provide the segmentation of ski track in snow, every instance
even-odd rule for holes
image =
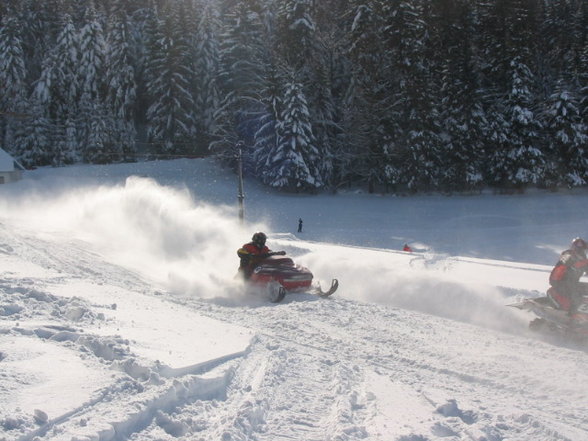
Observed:
[[[120,336],[89,335],[83,332],[85,325],[106,320],[101,312],[112,305],[89,304],[83,297],[63,298],[51,294],[52,287],[76,278],[162,298],[160,294],[138,275],[103,260],[101,256],[85,249],[83,243],[65,238],[40,238],[15,228],[7,229],[0,225],[0,253],[35,264],[29,279],[11,278],[9,267],[0,280],[1,319],[0,342],[3,335],[20,335],[24,338],[36,338],[69,351],[97,370],[111,370],[111,381],[77,407],[40,425],[16,410],[12,415],[0,415],[0,440],[108,441],[113,440],[247,440],[270,441],[380,440],[409,441],[452,440],[500,441],[505,440],[578,441],[588,438],[587,384],[556,381],[565,372],[585,381],[585,353],[468,324],[401,309],[337,298],[321,299],[305,294],[289,295],[283,304],[275,305],[242,299],[235,301],[220,299],[207,300],[169,295],[169,301],[207,317],[249,328],[257,334],[245,352],[190,369],[165,372],[156,364],[144,365],[133,353],[133,343]],[[34,314],[35,329],[24,329],[10,317],[18,313]],[[557,364],[528,364],[529,360],[557,359]],[[403,403],[419,413],[406,415]]]

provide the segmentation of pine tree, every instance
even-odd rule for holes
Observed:
[[[16,19],[11,17],[7,17],[3,21],[0,27],[0,82],[2,85],[2,93],[0,96],[0,108],[6,111],[11,110],[16,113],[23,104],[26,93],[26,71],[22,41],[19,30],[19,25]]]
[[[391,138],[388,132],[394,132],[394,128],[384,129],[388,121],[395,121],[397,115],[392,115],[389,105],[389,95],[393,89],[392,81],[396,76],[393,70],[392,56],[396,47],[386,22],[394,15],[383,2],[367,0],[355,0],[352,5],[353,18],[349,24],[350,32],[349,54],[352,62],[352,81],[345,100],[343,118],[346,130],[345,138],[348,143],[347,153],[338,157],[337,164],[341,180],[362,180],[367,182],[370,192],[374,192],[376,184],[397,181],[398,173],[392,162]]]
[[[504,118],[499,121],[504,126],[496,131],[504,133],[501,138],[507,137],[502,142],[498,144],[491,158],[492,169],[494,170],[494,181],[500,186],[508,188],[523,188],[528,185],[542,184],[545,176],[545,159],[540,141],[541,124],[532,109],[532,96],[529,88],[532,82],[532,74],[526,65],[517,57],[511,62],[511,89],[505,102]]]
[[[77,119],[80,90],[78,79],[79,41],[78,36],[70,16],[66,15],[64,19],[64,24],[54,47],[46,53],[42,65],[40,76],[35,85],[32,99],[44,108],[43,112],[49,123],[50,142],[54,151],[50,153],[52,165],[59,166],[69,164],[74,162],[78,159],[79,141],[75,123]]]
[[[548,150],[551,154],[552,159],[551,176],[551,182],[564,184],[571,187],[584,185],[588,184],[588,128],[582,121],[576,101],[571,93],[564,87],[564,82],[560,81],[555,91],[551,96],[549,101],[550,105],[546,115],[546,130],[549,143]]]
[[[265,164],[270,162],[269,155],[272,155],[276,148],[278,143],[278,124],[282,110],[282,100],[281,87],[283,80],[282,72],[275,65],[268,69],[268,77],[266,83],[266,87],[261,92],[263,108],[259,115],[257,129],[254,134],[252,158],[252,168],[257,175],[263,175],[265,168]]]
[[[109,35],[108,48],[106,56],[106,105],[109,113],[113,118],[114,127],[112,128],[114,149],[124,159],[134,159],[136,134],[135,123],[135,109],[137,90],[133,60],[130,45],[129,25],[126,14],[122,13],[112,18]],[[118,158],[113,156],[113,160]]]
[[[268,156],[262,175],[264,182],[274,187],[290,190],[310,190],[320,188],[323,184],[317,165],[319,158],[313,134],[307,102],[302,90],[302,85],[295,80],[286,84],[283,102],[283,108],[278,126],[279,137],[275,152]]]
[[[313,55],[317,44],[316,37],[316,26],[314,16],[314,0],[278,0],[277,32],[278,40],[278,47],[281,55],[287,64],[300,71],[305,65],[311,61]]]
[[[349,25],[349,42],[348,51],[354,64],[354,67],[357,79],[363,87],[371,86],[380,87],[382,73],[382,69],[387,67],[384,58],[387,51],[385,46],[386,40],[382,36],[383,31],[382,12],[378,7],[377,2],[369,0],[356,0],[352,2],[350,15],[353,14],[353,19]]]
[[[80,82],[79,70],[80,54],[80,44],[78,34],[70,16],[65,16],[64,26],[58,36],[54,51],[53,63],[49,63],[45,66],[52,71],[48,74],[52,77],[51,86],[51,94],[54,107],[52,116],[56,118],[61,118],[71,116],[77,116],[77,110],[78,102],[82,89]]]
[[[81,161],[75,152],[79,149],[79,142],[77,128],[77,121],[71,116],[67,116],[60,126],[54,126],[52,138],[51,166],[58,167],[72,164]]]
[[[19,160],[25,167],[43,166],[52,164],[52,156],[51,127],[48,120],[44,114],[45,108],[34,99],[31,99],[28,109],[28,116],[24,122],[24,129],[21,135],[16,141],[15,148],[15,153]]]
[[[412,191],[417,191],[438,188],[440,180],[439,174],[442,163],[440,151],[439,126],[437,94],[426,57],[428,28],[423,16],[423,7],[419,2],[401,1],[397,10],[391,11],[392,19],[388,31],[392,33],[392,39],[396,47],[393,67],[398,78],[398,83],[384,128],[390,141],[384,154],[389,158],[387,169],[394,173],[387,172],[386,181],[392,184],[402,183]]]
[[[309,104],[313,129],[320,155],[320,170],[325,186],[332,187],[336,186],[336,180],[340,172],[339,158],[345,154],[346,146],[343,141],[345,128],[341,123],[343,116],[343,110],[353,88],[351,64],[348,57],[347,48],[348,42],[345,15],[347,11],[347,2],[331,0],[321,3],[315,2],[313,14],[316,30],[314,34],[315,43],[312,57],[310,61],[310,76],[305,89]]]
[[[114,147],[113,133],[105,128],[114,126],[114,119],[112,113],[106,114],[105,107],[104,79],[106,78],[105,63],[105,46],[103,26],[91,7],[88,11],[88,21],[82,28],[80,32],[80,51],[81,55],[78,67],[80,80],[81,94],[79,104],[80,113],[78,117],[79,125],[79,133],[82,137],[81,150],[81,156],[84,161],[103,163],[108,161],[105,155],[112,154],[112,160],[120,159],[120,153],[111,151]],[[101,133],[95,133],[97,129]]]
[[[18,23],[14,18],[6,17],[0,27],[0,84],[2,84],[2,92],[0,96],[0,116],[4,116],[0,120],[5,122],[5,127],[0,133],[4,132],[4,136],[0,137],[0,145],[14,153],[14,142],[22,128],[22,114],[26,109],[26,73],[22,43],[18,27]]]
[[[217,120],[220,107],[220,88],[219,83],[220,61],[220,49],[219,36],[221,25],[218,15],[218,11],[209,3],[204,3],[202,7],[201,16],[197,28],[197,32],[194,43],[195,83],[194,91],[195,99],[195,108],[198,136],[199,151],[206,151],[217,131]]]
[[[86,153],[88,162],[103,164],[109,163],[120,158],[119,152],[113,142],[117,138],[113,132],[113,122],[112,115],[100,101],[93,104],[93,117],[88,123],[86,143]]]
[[[149,63],[146,68],[147,92],[150,98],[150,103],[147,113],[149,141],[157,147],[157,152],[164,155],[192,153],[196,134],[193,114],[194,104],[191,88],[193,77],[192,63],[189,57],[189,46],[186,37],[182,35],[177,26],[179,21],[179,11],[172,6],[163,20],[157,22],[156,34],[151,36],[152,40],[149,57]]]
[[[218,134],[221,140],[215,144],[220,147],[233,147],[238,140],[243,140],[246,145],[252,145],[254,136],[259,126],[259,119],[264,113],[263,97],[259,93],[266,88],[266,67],[269,61],[269,54],[266,32],[260,13],[262,9],[257,1],[236,0],[226,11],[222,34],[220,83],[222,96],[221,113],[219,117]]]
[[[321,60],[317,60],[316,72],[314,72],[315,81],[312,82],[317,86],[308,88],[311,95],[309,100],[312,124],[320,159],[319,164],[320,173],[325,184],[330,183],[332,178],[334,165],[333,153],[338,143],[337,136],[340,132],[337,122],[338,117],[337,112],[337,107],[333,91],[334,88],[332,66],[321,63]]]
[[[584,125],[588,126],[588,38],[584,45],[583,49],[580,54],[580,62],[581,66],[580,73],[578,76],[579,113],[582,119]]]
[[[465,191],[482,187],[485,150],[484,146],[488,124],[476,81],[479,76],[475,51],[476,29],[477,18],[475,11],[469,3],[456,0],[446,0],[434,3],[438,8],[435,17],[435,25],[433,39],[438,43],[434,48],[442,68],[441,88],[442,112],[439,119],[443,122],[442,133],[444,134],[441,150],[443,164],[441,168],[441,189],[447,191]]]

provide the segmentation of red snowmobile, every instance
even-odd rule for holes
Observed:
[[[581,297],[580,302],[575,312],[570,313],[570,302],[568,298],[560,294],[551,286],[544,297],[523,299],[521,302],[509,305],[516,308],[532,312],[538,317],[530,322],[529,326],[530,330],[545,332],[552,334],[560,335],[577,341],[588,342],[588,293],[584,293]]]
[[[333,294],[338,288],[338,282],[336,278],[332,280],[330,288],[324,292],[321,288],[319,284],[313,284],[313,274],[308,268],[295,264],[291,258],[273,253],[269,253],[267,257],[263,258],[254,269],[249,279],[249,282],[260,287],[266,293],[269,300],[275,303],[282,301],[287,293],[302,292],[315,294],[321,297],[327,297]]]

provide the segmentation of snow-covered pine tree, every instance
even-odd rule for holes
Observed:
[[[268,156],[274,152],[278,142],[278,122],[280,118],[282,106],[281,86],[283,80],[283,76],[280,70],[277,66],[270,66],[268,69],[267,79],[265,83],[265,87],[261,92],[263,108],[259,115],[258,120],[259,125],[254,135],[254,140],[252,156],[252,168],[257,176],[263,175],[266,164],[269,160]]]
[[[306,191],[321,188],[323,183],[318,164],[320,160],[319,152],[316,146],[308,107],[301,83],[293,79],[285,85],[283,108],[278,126],[279,139],[275,151],[267,156],[267,161],[264,168],[262,178],[264,182],[274,187],[292,191]]]
[[[16,139],[15,150],[16,156],[25,167],[43,166],[52,164],[52,146],[49,120],[45,116],[45,108],[34,97],[29,100],[29,105],[27,110],[28,114],[24,124],[24,132]]]
[[[349,45],[348,50],[354,62],[354,68],[360,72],[360,79],[364,80],[366,84],[373,83],[378,79],[371,76],[378,73],[378,68],[381,67],[381,58],[385,52],[383,47],[384,41],[381,34],[382,28],[382,15],[376,7],[374,0],[350,0],[349,15],[353,16],[349,24]]]
[[[570,91],[564,86],[564,82],[560,81],[549,100],[549,106],[546,113],[545,131],[547,135],[549,156],[550,160],[548,173],[549,181],[554,184],[563,184],[570,187],[586,185],[588,181],[588,128],[583,122],[580,116],[577,101]]]
[[[485,17],[481,25],[492,36],[492,40],[486,39],[488,55],[485,80],[489,81],[484,85],[491,100],[491,108],[488,114],[495,140],[487,145],[488,157],[489,183],[505,189],[522,189],[530,185],[543,185],[545,173],[545,160],[540,136],[541,124],[537,116],[537,80],[536,73],[539,69],[537,64],[538,42],[534,37],[537,33],[537,4],[523,0],[501,1],[494,3],[484,12],[490,12],[490,19]]]
[[[539,42],[543,56],[537,58],[542,62],[543,68],[538,72],[543,76],[542,81],[542,85],[545,89],[549,89],[555,80],[566,77],[569,82],[571,76],[576,72],[576,60],[578,58],[573,49],[574,31],[572,24],[577,7],[575,0],[552,0],[542,5],[542,19],[540,22],[540,33],[537,37],[541,40]]]
[[[0,82],[2,89],[0,96],[0,124],[4,123],[4,127],[0,127],[0,145],[12,153],[16,153],[14,149],[17,137],[23,132],[23,117],[18,114],[23,114],[26,109],[26,71],[21,37],[17,20],[11,17],[5,17],[0,23]]]
[[[333,96],[335,69],[340,66],[336,51],[339,42],[334,40],[336,27],[334,17],[337,17],[340,6],[332,3],[320,4],[311,0],[278,0],[276,20],[276,48],[280,58],[289,68],[297,71],[298,80],[306,86],[304,93],[309,111],[318,155],[321,159],[319,167],[323,185],[330,182],[333,171],[333,160],[332,151],[337,141],[338,128],[336,124],[336,104]],[[317,18],[322,20],[320,28],[317,24]],[[330,21],[326,17],[327,9],[330,15]]]
[[[484,150],[485,131],[489,127],[476,82],[478,76],[475,50],[477,37],[475,31],[477,18],[473,6],[466,2],[456,5],[456,0],[446,0],[433,3],[437,6],[433,39],[436,43],[434,47],[442,75],[440,91],[442,104],[440,119],[443,123],[442,131],[441,156],[443,163],[440,173],[440,189],[447,191],[466,191],[482,187],[483,182]]]
[[[156,152],[163,155],[188,154],[193,152],[196,133],[194,117],[194,100],[192,95],[193,65],[190,56],[189,40],[179,27],[181,13],[181,9],[177,3],[171,3],[151,30],[154,34],[150,35],[149,59],[145,74],[147,79],[146,86],[150,104],[147,112],[148,132],[148,140],[155,148]]]
[[[80,146],[82,159],[87,162],[94,163],[102,163],[109,162],[108,155],[112,155],[112,160],[120,159],[120,151],[115,148],[115,139],[113,131],[106,129],[113,127],[115,121],[112,112],[106,113],[104,80],[106,79],[105,58],[106,47],[102,22],[103,17],[98,17],[93,8],[88,8],[87,13],[87,23],[80,29],[80,49],[81,57],[78,65],[81,91],[78,120],[82,142]],[[95,133],[97,129],[101,133]]]
[[[78,71],[79,55],[79,42],[77,33],[70,16],[65,14],[63,25],[54,47],[45,54],[39,79],[36,80],[33,99],[44,108],[44,113],[50,125],[50,142],[53,150],[50,154],[52,165],[59,166],[76,162],[79,148],[79,140],[75,122],[77,118],[80,92]]]
[[[389,157],[389,166],[394,172],[384,178],[391,184],[404,184],[410,191],[433,190],[439,186],[442,161],[440,150],[438,107],[438,94],[430,70],[430,62],[426,57],[429,32],[423,16],[423,5],[418,1],[400,1],[397,9],[391,11],[392,20],[387,31],[393,33],[395,46],[393,73],[397,76],[397,85],[389,111],[385,127],[387,138],[392,139],[385,154]]]
[[[198,134],[198,151],[206,152],[217,131],[217,121],[220,104],[219,76],[220,68],[220,48],[219,35],[221,28],[218,8],[210,2],[203,2],[200,6],[200,15],[197,26],[197,32],[193,43],[194,49],[194,81],[195,111]]]
[[[161,35],[158,28],[157,12],[152,0],[148,0],[130,16],[131,29],[130,36],[130,47],[132,55],[137,93],[134,109],[135,118],[135,125],[137,132],[137,146],[144,144],[147,140],[147,131],[148,127],[146,115],[150,102],[150,97],[147,91],[147,85],[149,82],[149,72],[147,68],[151,61],[151,54],[155,53],[154,49],[156,45],[156,41]]]
[[[391,57],[396,47],[386,26],[387,22],[392,16],[388,8],[392,5],[372,0],[354,0],[350,6],[352,19],[348,25],[350,30],[348,51],[351,63],[352,80],[344,101],[344,107],[342,121],[348,148],[346,152],[339,152],[336,169],[341,181],[363,181],[368,183],[369,191],[374,191],[376,184],[385,183],[386,178],[396,174],[396,168],[391,165],[390,148],[390,137],[384,129],[385,122],[396,122],[396,117],[390,113],[388,98],[392,90],[392,81],[396,76],[393,71]]]
[[[221,109],[219,113],[217,131],[219,140],[214,144],[218,147],[225,148],[234,146],[237,140],[243,140],[246,145],[253,145],[255,133],[260,124],[259,119],[264,113],[263,99],[259,93],[266,88],[266,69],[269,59],[269,40],[261,16],[262,6],[260,2],[247,0],[237,0],[228,4],[224,17],[223,30],[221,38],[221,64],[220,81],[222,100]]]
[[[277,21],[277,44],[282,58],[291,66],[301,72],[303,67],[311,62],[316,45],[316,26],[314,18],[314,0],[278,0]]]
[[[446,136],[441,137],[442,144],[441,151],[443,166],[440,172],[440,189],[447,191],[466,191],[478,189],[483,185],[484,175],[485,143],[486,139],[484,135],[489,129],[485,109],[478,100],[477,94],[473,93],[468,87],[459,81],[455,81],[451,78],[447,78],[443,97],[444,110],[441,116],[444,125]],[[462,99],[465,96],[470,97],[470,101]]]
[[[89,156],[87,160],[93,163],[106,164],[120,159],[120,152],[114,142],[116,138],[114,131],[113,120],[112,116],[111,109],[106,109],[102,102],[98,101],[92,105],[93,118],[88,122],[86,143],[87,147],[86,152]]]
[[[503,116],[493,122],[497,124],[504,124],[503,128],[497,128],[496,133],[503,133],[500,137],[503,141],[493,146],[494,150],[491,154],[490,161],[493,179],[498,186],[506,188],[523,188],[529,185],[543,184],[545,173],[545,160],[540,139],[541,124],[532,108],[532,96],[529,88],[533,80],[532,73],[519,56],[511,61],[511,89],[504,103]]]
[[[309,88],[309,95],[311,118],[313,133],[315,137],[319,156],[321,159],[319,163],[320,174],[325,185],[332,182],[334,163],[333,153],[337,145],[338,141],[337,136],[340,132],[337,122],[337,107],[333,93],[334,66],[318,58],[322,55],[319,51],[313,74],[314,80],[312,83],[315,87]]]
[[[582,119],[584,125],[588,126],[588,39],[586,39],[584,46],[580,54],[580,67],[578,78],[579,113]]]
[[[346,16],[348,6],[346,2],[330,1],[314,2],[313,17],[315,24],[313,55],[309,63],[310,71],[310,77],[308,83],[314,86],[306,88],[306,94],[309,104],[314,133],[321,158],[321,173],[325,186],[334,187],[340,171],[339,160],[345,153],[345,146],[343,142],[343,127],[340,123],[343,117],[343,113],[352,87],[352,68],[348,56],[348,31],[349,19],[342,19]]]
[[[1,21],[0,32],[0,84],[2,84],[2,94],[0,94],[0,108],[4,111],[8,111],[17,112],[26,95],[26,86],[25,82],[26,72],[22,41],[19,29],[19,22],[14,18],[10,17],[6,17]]]
[[[76,153],[79,149],[79,143],[77,127],[77,122],[73,116],[68,116],[62,123],[60,126],[54,126],[54,133],[52,137],[51,166],[58,167],[68,165],[79,161],[79,158]]]
[[[106,71],[105,75],[106,91],[106,105],[113,117],[114,126],[111,130],[113,134],[113,148],[122,158],[127,160],[134,159],[136,148],[135,110],[137,90],[133,60],[130,45],[131,38],[128,19],[127,15],[122,11],[111,18],[108,36],[108,41],[106,57]],[[116,156],[111,160],[117,160]]]
[[[80,46],[79,35],[70,16],[66,15],[64,18],[63,28],[58,36],[54,51],[53,63],[47,64],[47,68],[52,69],[51,76],[53,77],[51,95],[52,93],[55,114],[53,116],[57,118],[66,118],[69,116],[77,116],[77,107],[79,98],[81,94],[81,87],[79,71],[80,53]]]

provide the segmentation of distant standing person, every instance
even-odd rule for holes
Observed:
[[[408,252],[412,252],[412,251],[411,247],[407,244],[404,244],[403,251]]]
[[[300,218],[299,217],[298,224],[298,230],[297,230],[299,233],[302,232],[303,224],[303,220]]]

